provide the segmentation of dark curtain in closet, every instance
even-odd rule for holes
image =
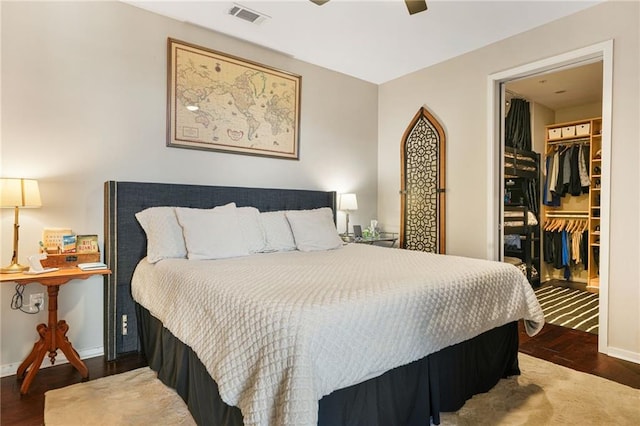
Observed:
[[[511,105],[506,117],[505,124],[505,142],[506,146],[528,151],[531,151],[532,142],[531,141],[530,116],[529,102],[523,99],[517,98],[511,99]]]

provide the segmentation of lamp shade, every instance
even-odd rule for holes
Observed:
[[[341,194],[338,205],[338,210],[349,211],[357,210],[358,208],[356,194],[352,193],[344,193],[346,194]]]
[[[39,188],[37,180],[30,179],[10,178],[0,178],[0,207],[4,208],[27,207],[41,207],[41,202]]]

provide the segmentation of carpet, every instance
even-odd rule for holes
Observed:
[[[501,380],[490,392],[474,396],[456,413],[441,413],[441,426],[480,425],[582,425],[637,425],[640,418],[640,391],[599,377],[586,374],[531,357],[521,353],[519,357],[522,375]],[[51,391],[45,394],[45,426],[104,425],[190,425],[194,424],[181,398],[172,390],[165,387],[148,367]]]
[[[487,393],[476,395],[455,413],[444,413],[441,417],[441,425],[446,426],[487,426],[502,425],[517,426],[564,425],[598,426],[605,425],[628,426],[640,424],[640,390],[636,389],[596,376],[580,372],[519,353],[521,375],[502,380]]]
[[[123,373],[85,382],[46,392],[45,399],[44,424],[48,426],[71,426],[90,425],[101,426],[172,425],[193,426],[195,422],[181,397],[172,389],[165,386],[151,369],[145,367]]]
[[[599,325],[598,312],[599,298],[597,294],[575,289],[552,286],[545,286],[534,290],[544,313],[545,318],[545,322],[552,324],[597,334]]]

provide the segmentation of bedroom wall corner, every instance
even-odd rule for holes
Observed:
[[[640,202],[640,172],[637,167],[640,150],[637,140],[640,132],[638,95],[640,88],[640,3],[607,1],[569,16],[381,85],[379,99],[379,158],[388,159],[379,165],[379,201],[380,221],[399,224],[399,203],[395,203],[399,186],[399,159],[399,140],[413,111],[424,103],[441,118],[447,134],[447,252],[453,254],[484,258],[487,252],[487,211],[486,178],[489,174],[485,161],[488,157],[486,80],[489,75],[608,40],[614,40],[613,90],[612,99],[611,194],[608,346],[612,352],[624,354],[637,362],[640,358],[640,271],[637,266],[640,260]]]

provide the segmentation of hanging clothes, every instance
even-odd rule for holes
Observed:
[[[582,190],[580,170],[580,145],[573,145],[570,150],[570,175],[569,179],[568,192],[573,196],[578,196],[582,194]]]
[[[531,151],[531,127],[529,102],[523,99],[513,98],[505,120],[505,144],[511,147],[523,150]]]
[[[564,182],[565,168],[565,162],[567,151],[565,148],[559,154],[557,167],[557,171],[556,184],[554,189],[551,189],[559,196],[563,198],[566,194]],[[568,173],[571,171],[567,171]]]
[[[547,188],[546,199],[543,203],[550,206],[558,206],[553,198],[553,193],[559,197],[563,197],[569,194],[573,196],[577,196],[589,193],[590,182],[589,171],[589,147],[582,144],[567,146],[559,145],[553,154],[549,154],[547,158],[547,174],[545,183]]]
[[[556,269],[562,270],[564,278],[568,280],[571,279],[572,269],[582,264],[586,271],[588,267],[588,255],[589,251],[588,240],[588,230],[585,229],[586,222],[576,225],[572,221],[565,222],[561,229],[554,228],[553,223],[551,229],[544,229],[543,259],[545,263],[551,265]]]
[[[579,172],[581,188],[583,194],[588,194],[590,185],[589,169],[588,165],[590,152],[589,146],[586,146],[580,143],[579,154]]]
[[[571,178],[571,153],[572,149],[570,147],[565,149],[564,154],[562,172],[563,170],[562,181],[562,192],[561,196],[565,197],[564,196],[569,193],[569,185]]]
[[[547,156],[545,168],[545,175],[543,191],[543,204],[547,206],[556,207],[560,206],[560,198],[550,189],[555,186],[553,180],[553,166],[555,155],[556,154]]]

